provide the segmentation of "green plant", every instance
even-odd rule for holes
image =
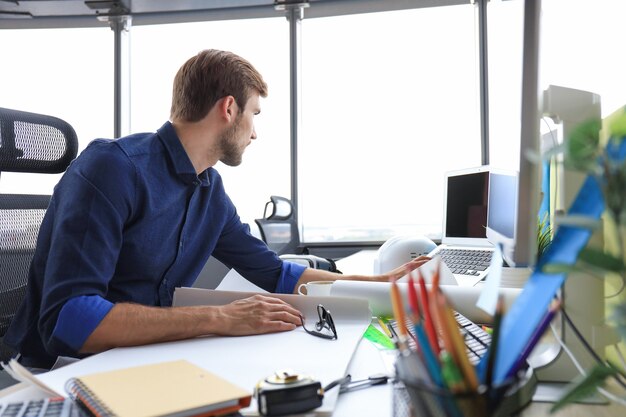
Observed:
[[[565,168],[585,173],[596,178],[601,186],[605,207],[605,232],[615,243],[614,248],[609,249],[588,246],[581,251],[575,265],[548,264],[544,266],[543,271],[553,273],[567,273],[577,270],[601,277],[611,274],[621,279],[620,293],[624,288],[626,281],[626,249],[624,245],[624,239],[626,235],[626,158],[618,153],[626,137],[626,110],[618,115],[606,126],[608,140],[605,144],[600,140],[601,120],[590,120],[579,125],[567,139],[563,147]],[[626,377],[623,370],[608,361],[596,365],[584,376],[576,380],[566,394],[553,406],[551,411],[555,411],[588,395],[604,384],[609,377],[620,375]],[[609,319],[615,325],[623,340],[626,340],[626,302],[622,302],[615,307]],[[587,227],[598,227],[596,220],[570,219],[565,222],[583,224]]]
[[[552,241],[552,228],[549,223],[549,213],[545,213],[543,218],[539,219],[537,227],[537,260],[539,260]]]

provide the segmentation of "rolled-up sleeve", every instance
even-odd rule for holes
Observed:
[[[275,293],[293,293],[296,284],[306,268],[305,266],[299,264],[283,261],[283,264],[280,277],[276,289]]]
[[[56,348],[55,350],[67,350],[78,352],[84,344],[87,339],[111,309],[114,304],[100,296],[93,295],[91,296],[81,296],[70,299],[62,307],[50,339],[50,344]]]

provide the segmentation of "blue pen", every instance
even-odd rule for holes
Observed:
[[[418,323],[414,325],[414,329],[426,365],[431,378],[437,386],[445,387],[438,361],[437,360],[430,346],[429,341],[421,324]]]

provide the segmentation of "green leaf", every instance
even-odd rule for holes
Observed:
[[[613,320],[616,325],[618,331],[621,336],[622,340],[626,341],[626,303],[622,302],[615,307],[611,315],[611,319]]]
[[[618,116],[610,122],[609,127],[609,135],[615,137],[615,136],[619,137],[626,136],[626,112],[624,112]]]
[[[603,270],[614,272],[621,272],[626,269],[623,260],[605,252],[602,250],[587,247],[582,250],[579,255],[579,260]]]
[[[555,412],[569,404],[582,400],[594,393],[597,388],[604,385],[606,379],[611,376],[617,374],[616,370],[606,365],[596,364],[588,374],[588,375],[582,378],[577,378],[564,395],[551,407],[550,412],[551,413]]]
[[[567,150],[565,160],[566,165],[577,170],[587,171],[591,170],[596,163],[596,160],[599,153],[599,132],[601,128],[601,120],[593,118],[580,124],[573,129],[567,142]]]

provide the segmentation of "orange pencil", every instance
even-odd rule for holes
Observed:
[[[434,272],[432,280],[431,289],[432,292],[439,291],[440,277],[441,259],[439,258],[437,265],[437,267]]]
[[[469,388],[475,392],[478,388],[478,379],[475,370],[469,361],[466,353],[466,349],[459,330],[458,325],[455,319],[452,311],[448,305],[443,294],[439,297],[440,303],[440,315],[443,315],[442,322],[446,323],[449,335],[452,341],[452,346],[456,353],[455,357],[458,358],[459,367]]]
[[[392,305],[393,310],[396,322],[397,323],[401,339],[400,342],[405,343],[407,336],[406,324],[405,317],[403,307],[399,289],[396,282],[396,278],[391,278],[391,284],[390,293]]]
[[[459,373],[459,361],[457,357],[457,353],[453,346],[453,343],[446,325],[443,320],[443,314],[441,314],[441,309],[439,300],[440,294],[435,294],[435,298],[431,299],[432,313],[434,321],[437,327],[443,343],[443,348],[440,353],[447,352],[450,358],[452,363]],[[455,387],[448,387],[455,392],[461,392],[466,390],[466,386],[464,380],[462,379],[459,381],[455,381]]]

